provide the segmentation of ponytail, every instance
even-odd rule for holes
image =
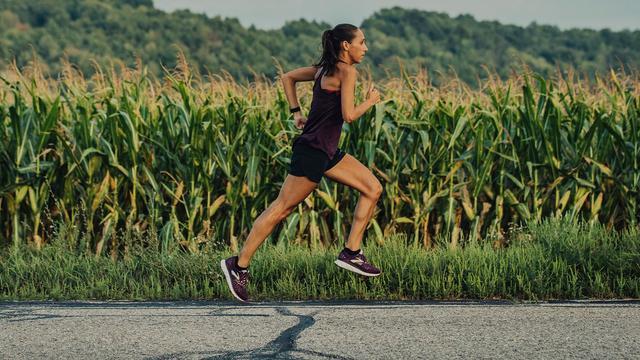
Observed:
[[[313,65],[317,67],[324,67],[328,76],[332,75],[335,71],[341,49],[341,43],[344,41],[350,42],[355,38],[357,27],[350,24],[340,24],[331,29],[324,31],[322,35],[322,46],[323,50],[321,58],[318,63]]]

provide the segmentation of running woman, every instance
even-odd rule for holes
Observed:
[[[379,276],[381,271],[368,262],[360,246],[364,232],[383,190],[382,185],[369,169],[351,155],[344,152],[338,147],[343,122],[351,123],[356,120],[381,99],[373,85],[369,90],[366,101],[355,106],[354,94],[357,75],[355,65],[360,63],[368,50],[362,30],[350,24],[340,24],[322,34],[323,52],[320,61],[312,66],[299,68],[286,73],[281,78],[294,120],[295,126],[304,131],[292,142],[292,154],[287,176],[276,200],[256,219],[239,255],[221,260],[220,264],[230,290],[234,297],[243,302],[248,302],[247,286],[249,275],[248,268],[253,254],[278,224],[290,215],[293,211],[319,184],[323,176],[360,191],[360,195],[351,229],[345,246],[335,261],[338,266],[364,276]],[[296,92],[296,82],[314,81],[311,107],[307,119],[301,113]]]

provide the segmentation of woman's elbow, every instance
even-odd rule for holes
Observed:
[[[354,120],[352,115],[350,114],[343,114],[343,120],[348,123],[350,123]]]
[[[297,82],[287,73],[286,73],[282,75],[281,80],[283,84],[294,84]]]

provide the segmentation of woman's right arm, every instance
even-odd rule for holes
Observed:
[[[355,87],[357,72],[354,67],[347,67],[343,79],[341,79],[341,93],[342,115],[345,122],[350,123],[356,120],[368,110],[372,106],[380,100],[379,94],[375,88],[369,90],[367,99],[356,107],[354,103],[355,93]]]
[[[286,96],[291,108],[299,107],[296,91],[296,83],[303,81],[309,81],[313,80],[315,75],[317,71],[317,68],[313,66],[303,67],[288,72],[283,74],[281,78]]]

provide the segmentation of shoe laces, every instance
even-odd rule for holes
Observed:
[[[248,281],[249,276],[249,272],[245,270],[246,271],[238,271],[239,277],[238,283],[242,285],[242,286],[246,286]]]

